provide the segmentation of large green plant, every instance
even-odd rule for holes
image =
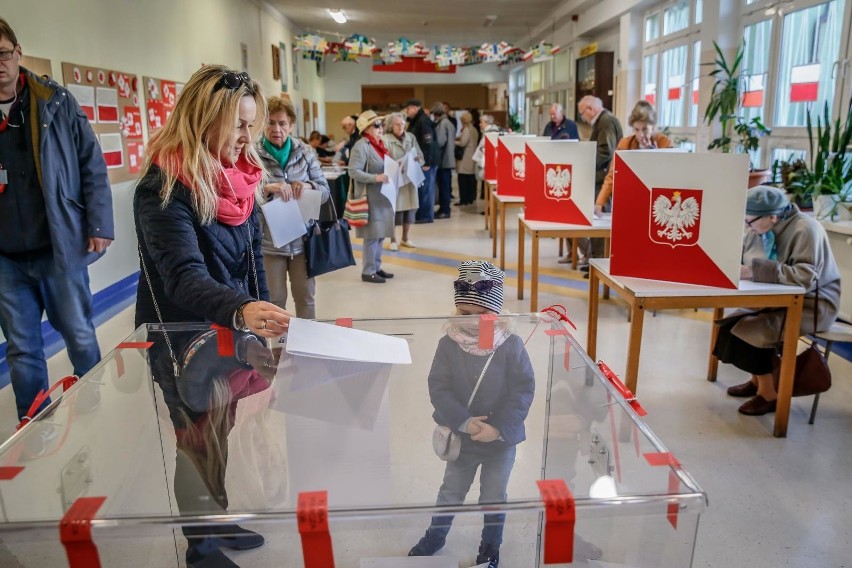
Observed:
[[[846,118],[842,123],[839,118],[831,122],[829,103],[825,102],[821,116],[817,113],[815,126],[810,112],[807,116],[806,122],[809,144],[809,161],[806,166],[795,173],[791,182],[788,186],[791,192],[798,196],[815,198],[820,195],[833,195],[838,196],[839,201],[852,201],[852,145],[852,101],[847,109]]]
[[[742,63],[744,55],[744,45],[739,45],[733,60],[729,62],[718,44],[713,42],[716,57],[712,65],[716,68],[708,74],[714,81],[710,100],[705,110],[705,123],[710,124],[718,118],[721,128],[721,135],[708,145],[709,151],[718,148],[725,153],[733,151],[749,153],[750,167],[754,169],[754,155],[758,148],[760,138],[771,133],[771,130],[764,125],[760,117],[755,117],[748,121],[739,115],[743,77]]]

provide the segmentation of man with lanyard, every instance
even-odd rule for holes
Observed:
[[[102,256],[114,237],[111,191],[106,167],[98,141],[84,113],[71,95],[54,81],[42,79],[19,65],[23,53],[14,32],[6,21],[0,17],[0,187],[0,323],[7,345],[6,355],[19,418],[23,418],[40,390],[48,390],[48,378],[41,327],[42,314],[46,311],[49,322],[64,338],[69,358],[78,376],[88,372],[101,358],[92,318],[92,304],[87,265]]]
[[[549,137],[553,140],[579,140],[579,133],[577,124],[573,121],[565,117],[562,105],[554,102],[550,107],[549,112],[551,120],[544,129],[543,136]]]

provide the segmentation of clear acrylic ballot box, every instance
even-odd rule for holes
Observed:
[[[0,566],[146,567],[191,566],[390,568],[437,568],[486,566],[492,555],[506,568],[557,566],[680,568],[691,566],[699,517],[707,503],[704,491],[640,418],[645,411],[607,367],[591,361],[572,336],[570,321],[555,312],[520,315],[293,322],[289,337],[273,343],[214,326],[182,324],[142,326],[0,447]],[[437,455],[457,450],[456,460],[445,461]]]

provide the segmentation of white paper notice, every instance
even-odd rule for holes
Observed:
[[[298,318],[291,318],[287,338],[286,350],[289,354],[351,361],[399,364],[411,364],[411,355],[407,341],[400,337],[394,337]]]
[[[381,193],[389,200],[394,212],[396,212],[396,206],[398,191],[398,186],[400,175],[400,165],[393,159],[388,156],[384,156],[384,173],[389,179],[388,183],[383,183],[381,189]]]
[[[421,165],[417,162],[415,149],[411,149],[404,158],[403,167],[404,176],[407,181],[404,183],[412,183],[415,188],[419,188],[422,184],[425,178]]]
[[[322,194],[320,191],[312,190],[304,190],[297,201],[304,223],[306,223],[311,220],[319,219],[320,210],[322,201]]]
[[[304,235],[306,231],[305,223],[297,200],[284,201],[281,197],[276,197],[261,207],[266,224],[269,228],[273,243],[276,248],[281,247]]]

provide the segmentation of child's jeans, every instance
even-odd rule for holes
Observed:
[[[507,487],[516,454],[515,446],[506,447],[501,442],[495,442],[503,448],[492,449],[491,444],[481,444],[464,440],[458,460],[447,463],[442,485],[437,498],[437,505],[455,505],[463,503],[476,474],[477,468],[481,466],[479,504],[504,503],[507,499]],[[506,514],[484,514],[484,525],[481,538],[483,544],[499,548],[502,542],[503,528]],[[444,540],[449,531],[454,518],[450,516],[433,516],[428,533],[433,537]]]

